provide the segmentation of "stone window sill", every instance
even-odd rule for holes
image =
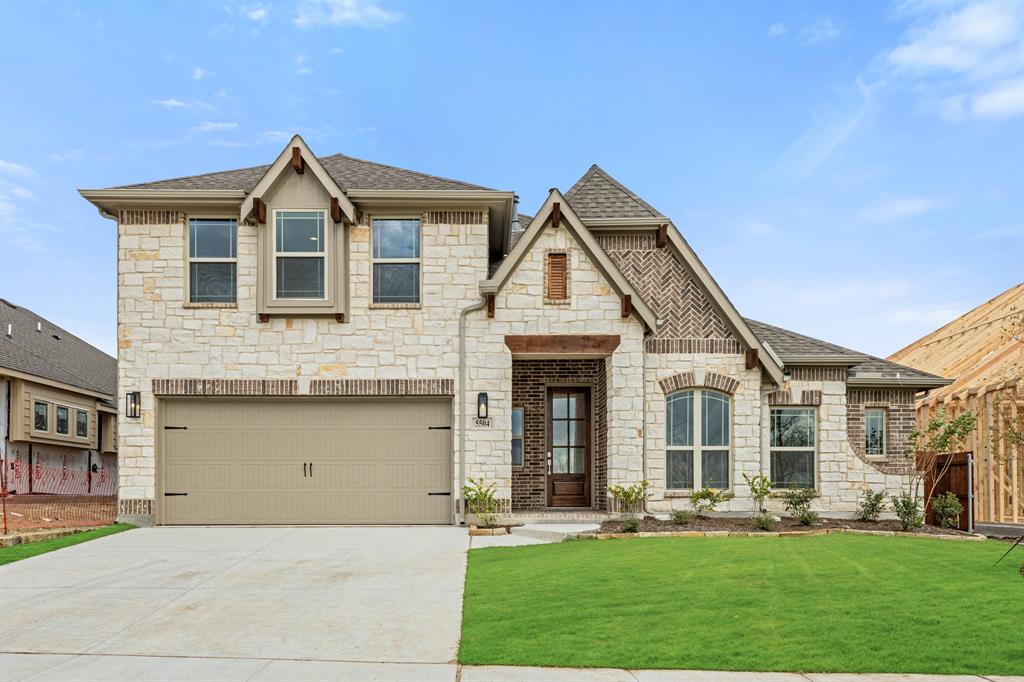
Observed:
[[[422,303],[369,303],[369,309],[389,309],[412,310],[422,309]]]
[[[197,302],[185,302],[181,307],[188,309],[238,309],[238,302],[232,303]]]

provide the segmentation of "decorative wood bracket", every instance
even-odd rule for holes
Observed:
[[[344,323],[345,321],[345,314],[343,313],[339,313],[335,315],[335,321],[338,323]]]
[[[560,225],[561,219],[561,211],[560,202],[554,202],[552,206],[551,216],[552,226],[557,229]]]
[[[667,245],[668,239],[667,234],[668,224],[660,224],[658,228],[656,243],[657,248],[663,248]]]
[[[750,348],[745,353],[745,368],[748,370],[755,369],[758,365],[758,348]]]
[[[493,319],[495,316],[496,303],[495,298],[495,294],[488,294],[486,298],[487,317]]]
[[[266,204],[261,200],[263,199],[257,197],[253,199],[253,208],[252,215],[257,224],[266,224]]]
[[[297,174],[304,174],[305,165],[301,155],[301,149],[298,147],[292,147],[292,155],[291,166]]]
[[[337,197],[331,197],[331,204],[330,211],[332,220],[336,223],[340,223],[343,221],[343,217],[342,212],[340,207],[340,203]]]
[[[622,296],[621,301],[621,317],[625,318],[630,316],[632,313],[633,307],[632,309],[631,295],[626,295]]]
[[[258,321],[261,323],[268,323],[270,318],[269,314],[264,313],[260,313],[259,315],[258,313]]]

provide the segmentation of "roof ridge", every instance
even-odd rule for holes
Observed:
[[[259,165],[216,171],[207,172],[160,179],[133,183],[114,187],[114,189],[130,189],[155,183],[169,182],[173,182],[229,173],[239,173],[249,171],[254,171],[260,169],[264,169],[264,174],[271,164],[262,164]]]
[[[472,184],[465,181],[454,179],[401,167],[360,158],[338,152],[326,157],[317,157],[322,162],[325,158],[339,157],[362,163],[370,164],[374,166],[396,170],[438,180],[460,184],[471,188],[489,190],[493,189],[484,186]],[[353,189],[369,189],[367,188],[357,188],[353,187]]]
[[[858,351],[797,332],[761,321],[752,318],[744,317],[747,322],[768,327],[782,333],[797,337],[814,344],[824,349],[835,352],[837,348],[849,354],[863,356],[869,355]]]
[[[584,174],[563,196],[572,203],[572,198],[598,175],[609,183],[614,188],[636,203],[644,210],[650,213],[653,218],[665,217],[660,211],[656,209],[636,193],[613,177],[596,163],[593,163]]]

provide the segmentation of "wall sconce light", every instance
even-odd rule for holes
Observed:
[[[486,419],[488,416],[488,395],[485,391],[478,394],[477,407],[477,417],[481,419]]]
[[[792,374],[791,370],[787,369],[785,369],[783,375],[783,381],[788,382],[792,380]]]
[[[137,391],[126,393],[126,417],[136,419],[141,416],[141,393]]]

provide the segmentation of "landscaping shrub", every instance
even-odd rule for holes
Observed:
[[[909,531],[921,527],[924,522],[924,517],[921,511],[919,501],[910,493],[906,491],[892,497],[893,510],[900,521],[904,531]]]
[[[496,489],[496,483],[487,484],[483,479],[469,478],[463,488],[463,493],[466,500],[468,512],[477,516],[483,527],[489,528],[495,526],[498,516],[498,504],[494,497]]]
[[[726,491],[719,491],[712,488],[704,488],[694,491],[691,495],[690,501],[695,513],[699,517],[710,512],[714,512],[718,504],[725,501],[732,496]]]
[[[622,532],[631,533],[635,533],[639,531],[641,522],[639,518],[631,518],[624,521],[622,527]]]
[[[941,526],[947,528],[953,528],[957,527],[960,514],[964,511],[963,505],[952,491],[947,492],[934,498],[932,502],[932,508]]]
[[[649,496],[648,489],[650,485],[649,481],[644,480],[639,483],[625,487],[618,485],[608,485],[607,490],[619,504],[620,511],[640,511],[642,504]]]
[[[795,488],[785,491],[782,495],[786,509],[796,518],[801,525],[811,526],[819,520],[819,516],[817,513],[810,511],[810,506],[813,500],[819,496],[813,488]]]
[[[856,516],[858,520],[866,522],[875,522],[879,520],[880,515],[884,508],[884,491],[873,491],[868,489],[863,492],[862,497],[858,505]]]
[[[672,512],[672,520],[679,525],[689,525],[693,520],[695,515],[691,512],[686,510],[677,510]]]
[[[754,527],[759,530],[769,532],[774,531],[776,527],[776,523],[773,516],[771,514],[763,513],[754,517]]]
[[[771,490],[771,483],[769,478],[761,473],[754,476],[750,476],[744,472],[743,476],[750,489],[752,499],[755,504],[754,515],[762,515],[765,511],[764,504],[764,500],[769,497]]]

